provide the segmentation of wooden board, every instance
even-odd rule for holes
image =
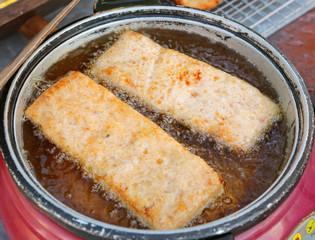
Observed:
[[[43,16],[63,6],[64,6],[70,2],[70,0],[0,0],[0,39],[4,38],[13,33],[17,31],[27,20],[35,15],[41,15]]]

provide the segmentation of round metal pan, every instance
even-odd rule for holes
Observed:
[[[260,222],[286,198],[299,180],[308,161],[312,146],[314,126],[313,111],[310,98],[302,79],[295,69],[285,56],[259,35],[245,27],[223,17],[199,10],[181,7],[159,6],[149,7],[145,6],[112,10],[97,14],[74,23],[54,34],[38,48],[20,69],[10,84],[8,91],[4,91],[1,98],[1,109],[3,116],[0,132],[1,136],[0,143],[2,152],[7,166],[16,184],[29,201],[57,223],[79,236],[90,239],[190,239],[217,238],[226,234],[237,234]],[[34,87],[31,80],[42,74],[57,61],[70,51],[105,34],[125,29],[136,30],[140,28],[154,28],[175,29],[198,34],[224,44],[246,58],[260,69],[270,81],[271,85],[278,93],[288,126],[285,164],[281,173],[269,189],[253,202],[240,210],[228,216],[212,222],[193,227],[168,231],[139,230],[116,226],[101,222],[85,216],[69,208],[57,200],[42,187],[31,171],[23,154],[22,127],[23,112]]]

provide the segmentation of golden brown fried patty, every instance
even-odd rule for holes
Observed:
[[[47,138],[67,153],[105,189],[109,190],[146,224],[152,229],[163,230],[180,228],[197,215],[223,191],[223,185],[219,176],[204,160],[190,152],[151,121],[120,100],[105,88],[79,72],[71,72],[41,94],[39,98],[25,111],[26,117],[39,127]]]
[[[222,0],[173,0],[175,3],[181,5],[189,7],[197,8],[205,10],[208,10],[216,7]]]
[[[217,141],[237,150],[249,151],[264,132],[278,116],[280,111],[278,106],[256,88],[242,80],[201,61],[192,58],[174,50],[163,48],[144,35],[131,31],[126,31],[119,40],[97,59],[89,72],[92,76],[109,83],[135,96],[155,111],[166,114],[170,114],[183,124],[197,131],[209,134]]]

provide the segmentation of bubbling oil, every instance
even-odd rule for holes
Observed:
[[[279,174],[284,160],[286,137],[286,125],[284,119],[278,119],[269,130],[265,133],[252,151],[247,154],[240,154],[214,142],[210,137],[194,131],[183,125],[170,116],[154,112],[148,108],[137,99],[105,82],[100,82],[122,100],[157,124],[171,136],[195,154],[202,158],[219,173],[223,180],[225,193],[204,210],[201,215],[192,220],[187,226],[192,226],[216,220],[239,210],[253,201],[263,193],[272,184]],[[99,188],[97,184],[77,165],[63,152],[45,138],[42,134],[29,120],[23,122],[23,137],[25,154],[35,175],[44,188],[59,200],[76,211],[93,218],[111,224],[132,228],[145,229],[146,227],[119,202],[110,193]],[[203,61],[240,78],[250,83],[256,87],[264,94],[277,101],[278,95],[261,72],[247,60],[235,52],[225,46],[198,35],[174,30],[152,29],[144,29],[137,31],[146,35],[164,47],[171,48]],[[88,68],[94,61],[97,56],[103,52],[117,40],[119,34],[109,34],[91,42],[69,53],[56,63],[43,75],[42,80],[37,86],[29,105],[46,89],[68,72],[74,70],[89,74]]]

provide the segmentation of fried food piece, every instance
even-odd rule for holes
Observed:
[[[224,190],[220,177],[204,160],[190,152],[167,134],[158,126],[119,99],[105,88],[79,72],[71,72],[41,94],[39,98],[25,111],[26,117],[39,127],[47,138],[73,157],[73,159],[105,189],[110,191],[132,212],[142,221],[151,228],[157,230],[166,230],[180,228],[196,216]]]
[[[239,151],[248,152],[266,130],[280,114],[280,108],[257,89],[246,82],[208,64],[171,49],[164,49],[144,35],[131,31],[126,31],[119,40],[97,59],[91,69],[90,74],[94,77],[107,82],[121,89],[138,98],[155,111],[160,113],[169,114],[185,125],[196,131],[209,134],[218,142]]]
[[[222,0],[173,0],[176,4],[185,6],[190,7],[206,10],[212,9],[216,7]]]

